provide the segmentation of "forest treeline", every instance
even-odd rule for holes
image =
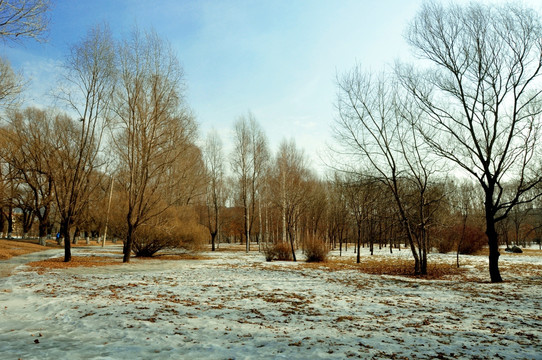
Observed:
[[[151,30],[134,29],[123,38],[116,40],[106,24],[94,26],[66,55],[50,109],[27,107],[21,100],[25,81],[4,58],[0,63],[0,100],[2,107],[0,197],[0,226],[4,236],[38,236],[41,242],[57,233],[64,242],[66,262],[71,260],[71,243],[82,237],[118,239],[123,243],[124,262],[133,254],[147,257],[167,247],[197,247],[210,242],[212,251],[223,242],[245,244],[247,251],[286,243],[295,261],[296,249],[315,245],[341,249],[354,245],[359,259],[360,247],[411,250],[416,274],[426,274],[429,251],[471,253],[489,246],[489,272],[493,283],[502,281],[498,267],[499,247],[540,242],[542,227],[542,176],[540,139],[542,44],[542,23],[536,11],[516,4],[494,5],[473,2],[464,5],[425,3],[406,30],[405,37],[417,59],[415,64],[399,62],[377,73],[365,71],[361,64],[337,77],[337,114],[331,126],[334,134],[326,174],[316,174],[303,150],[292,140],[284,139],[277,150],[271,150],[264,129],[252,113],[241,114],[234,126],[231,153],[224,153],[222,136],[213,130],[200,139],[196,120],[186,100],[184,70],[170,44]],[[8,15],[0,31],[5,42],[40,36],[47,25],[48,0],[29,0],[1,10]],[[31,16],[33,21],[20,20]]]

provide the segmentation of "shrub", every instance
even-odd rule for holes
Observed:
[[[199,250],[206,241],[208,233],[202,225],[198,224],[196,215],[194,211],[187,207],[176,207],[170,209],[159,216],[146,223],[139,226],[134,234],[133,249],[136,256],[141,257],[150,257],[159,251],[164,249],[181,248],[192,250]]]
[[[463,241],[460,245],[460,254],[464,254],[468,255],[476,253],[487,245],[487,237],[481,229],[471,226],[466,226]],[[457,225],[448,228],[442,231],[437,234],[437,240],[435,243],[436,250],[440,253],[456,252],[463,230],[463,225]]]
[[[305,254],[307,262],[322,262],[326,261],[328,253],[329,253],[329,249],[325,242],[319,239],[313,239],[305,242]]]
[[[469,255],[477,252],[484,248],[488,243],[487,237],[485,233],[481,230],[477,228],[467,226],[465,230],[464,239],[460,247],[460,253]]]
[[[267,261],[279,260],[282,261],[290,261],[293,259],[292,256],[290,244],[286,242],[276,242],[278,243],[264,246],[264,253]]]
[[[437,235],[436,233],[435,241],[435,245],[436,249],[439,253],[444,254],[457,250],[457,244],[461,236],[462,226],[457,225],[459,226],[455,226],[441,230]]]
[[[161,226],[157,224],[143,224],[133,233],[133,247],[132,249],[136,256],[141,257],[150,257],[160,250],[168,248],[174,248],[178,242],[175,238],[173,231],[165,226]]]

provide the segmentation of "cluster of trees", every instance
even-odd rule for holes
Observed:
[[[37,219],[40,240],[58,228],[65,239],[65,261],[71,260],[70,233],[101,234],[123,239],[125,261],[129,261],[131,253],[148,256],[165,247],[211,242],[212,251],[223,241],[262,246],[279,242],[288,243],[295,261],[295,249],[318,240],[340,249],[353,243],[359,258],[361,246],[411,250],[418,275],[427,273],[427,255],[431,250],[471,252],[485,243],[489,245],[489,269],[492,282],[502,281],[498,266],[499,245],[540,239],[540,198],[542,194],[542,168],[540,162],[540,116],[542,112],[542,89],[539,78],[542,67],[542,21],[534,11],[517,5],[441,5],[430,3],[424,5],[409,27],[405,37],[420,59],[416,66],[398,63],[393,70],[376,75],[363,71],[360,65],[338,78],[337,118],[333,127],[336,139],[334,169],[325,180],[314,173],[304,152],[292,141],[284,140],[273,155],[262,127],[250,112],[235,123],[232,153],[224,154],[221,137],[211,130],[201,147],[197,146],[197,126],[184,97],[183,70],[168,44],[154,33],[136,29],[125,39],[115,41],[106,26],[96,26],[68,53],[55,97],[64,110],[21,108],[14,102],[24,83],[4,59],[0,63],[0,98],[5,120],[1,129],[0,226],[11,232],[14,208],[25,234]],[[17,15],[7,16],[31,28],[0,25],[0,37],[37,36],[46,28],[47,1],[20,1],[22,17],[31,15],[35,21],[21,22]]]
[[[538,14],[532,10],[518,5],[485,5],[476,3],[444,6],[433,2],[424,5],[407,30],[406,37],[420,61],[415,65],[397,64],[393,72],[377,76],[365,73],[358,66],[339,79],[338,119],[335,128],[340,150],[360,159],[365,168],[353,167],[351,171],[379,179],[393,196],[395,206],[416,262],[416,272],[425,273],[427,238],[435,204],[441,195],[430,194],[431,185],[441,180],[444,173],[457,169],[474,181],[482,195],[486,234],[489,246],[489,270],[492,282],[502,281],[498,265],[499,253],[499,226],[515,211],[522,213],[521,208],[533,203],[542,195],[542,168],[540,162],[540,117],[542,110],[542,89],[540,82],[542,63],[542,23]],[[416,211],[409,215],[407,198],[416,196]],[[413,196],[404,188],[415,189]]]
[[[64,239],[65,261],[71,260],[70,233],[102,233],[110,220],[114,236],[122,236],[124,243],[124,261],[128,262],[133,249],[141,256],[156,251],[156,238],[170,239],[186,238],[183,225],[195,222],[195,215],[187,209],[172,214],[171,207],[184,207],[201,188],[196,174],[203,169],[200,149],[195,144],[197,127],[184,98],[183,70],[169,44],[152,32],[135,29],[124,40],[114,40],[107,25],[91,28],[84,39],[72,46],[66,57],[54,95],[59,108],[22,108],[14,101],[21,91],[23,82],[5,61],[2,71],[3,113],[0,186],[3,228],[6,224],[8,235],[13,229],[14,210],[19,211],[23,233],[30,231],[33,221],[37,218],[41,244],[51,231],[59,231]],[[3,22],[0,27],[0,33],[7,38],[36,37],[46,28],[48,1],[27,1],[1,2]]]

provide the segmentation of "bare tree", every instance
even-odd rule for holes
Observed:
[[[91,190],[89,186],[91,176],[99,164],[97,163],[104,127],[107,121],[115,78],[115,63],[114,44],[107,26],[96,26],[90,30],[82,41],[72,47],[65,63],[65,72],[59,98],[67,106],[69,110],[77,115],[77,121],[71,121],[63,117],[58,117],[56,122],[55,161],[50,162],[50,168],[54,170],[54,191],[59,214],[61,219],[61,228],[65,241],[65,262],[71,261],[71,251],[69,238],[70,228],[74,221],[84,208]]]
[[[11,112],[8,130],[6,134],[8,144],[2,154],[2,158],[9,162],[13,168],[17,170],[17,175],[29,190],[28,200],[32,202],[27,205],[34,211],[32,215],[37,217],[39,224],[39,241],[41,245],[45,245],[46,236],[50,228],[50,215],[54,197],[53,192],[53,176],[47,165],[50,161],[53,147],[51,142],[52,134],[52,120],[51,112],[33,108],[29,108],[22,111]]]
[[[206,205],[207,209],[207,225],[211,237],[212,251],[215,251],[215,242],[220,229],[221,217],[221,209],[224,204],[224,160],[221,140],[217,132],[213,130],[208,134],[205,145],[204,154],[208,177],[208,181]]]
[[[341,181],[335,181],[340,179],[337,177],[329,184],[330,190],[328,196],[327,227],[327,235],[332,246],[335,247],[338,241],[339,245],[339,251],[341,257],[342,255],[342,243],[348,234],[348,230],[351,226],[349,215],[349,210],[347,206],[347,202],[345,198]]]
[[[127,197],[126,220],[127,226],[123,262],[129,262],[137,228],[166,211],[176,201],[167,195],[172,194],[178,185],[171,176],[179,159],[186,155],[187,149],[191,149],[195,135],[196,129],[193,119],[184,102],[183,93],[183,71],[171,47],[154,32],[143,33],[136,29],[120,48],[120,83],[116,93],[115,109],[117,121],[115,127],[115,146],[118,162],[118,172],[117,177]]]
[[[418,123],[418,127],[427,142],[437,154],[450,161],[477,180],[484,193],[486,232],[489,245],[489,271],[492,282],[502,282],[498,264],[500,254],[496,224],[505,218],[516,205],[531,201],[542,193],[531,191],[542,181],[537,163],[539,153],[540,117],[542,110],[542,91],[539,82],[542,66],[542,23],[535,11],[516,5],[485,5],[473,3],[464,6],[456,5],[444,6],[429,2],[420,10],[408,30],[407,39],[419,56],[430,64],[426,71],[416,71],[413,67],[403,66],[398,71],[405,87],[426,115]],[[513,180],[516,186],[507,188],[506,183]]]
[[[31,38],[39,41],[43,39],[43,35],[47,29],[49,22],[48,12],[50,8],[50,0],[0,0],[0,37],[5,41],[7,40],[16,41],[22,38]]]
[[[231,158],[231,167],[237,178],[239,189],[239,194],[244,212],[244,231],[246,242],[246,252],[250,250],[251,233],[255,218],[257,199],[262,188],[263,184],[263,175],[265,171],[269,157],[269,153],[267,145],[267,140],[263,131],[257,122],[253,114],[249,112],[247,117],[243,116],[236,122],[235,127],[234,149]]]
[[[376,209],[376,203],[379,199],[380,193],[376,179],[360,177],[359,174],[345,174],[342,177],[340,173],[336,173],[335,178],[335,182],[344,197],[345,204],[348,206],[350,216],[352,217],[356,225],[356,237],[357,257],[356,262],[360,264],[360,249],[364,236],[368,233],[369,246],[371,254],[373,256],[374,231],[372,231],[374,228]],[[381,216],[380,221],[385,220]]]
[[[296,248],[296,233],[302,213],[302,209],[308,198],[310,187],[309,181],[313,179],[308,169],[306,157],[302,150],[298,149],[294,141],[288,141],[284,140],[281,144],[277,155],[275,161],[272,178],[272,191],[275,195],[275,205],[280,209],[282,220],[282,241],[289,241],[291,248],[293,260],[296,261],[295,246]]]
[[[366,168],[361,170],[361,175],[374,177],[383,183],[392,194],[398,215],[407,238],[415,261],[415,274],[426,274],[427,268],[428,235],[427,228],[430,218],[427,195],[431,180],[436,171],[434,162],[428,156],[412,122],[417,115],[416,111],[398,92],[394,79],[383,75],[377,78],[364,73],[358,66],[339,80],[339,94],[337,106],[339,113],[335,128],[335,134],[343,153],[353,154]],[[349,171],[360,172],[359,166]]]

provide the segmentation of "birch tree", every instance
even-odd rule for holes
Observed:
[[[205,145],[204,154],[208,178],[206,205],[207,211],[207,225],[211,238],[212,252],[216,247],[215,242],[220,229],[221,219],[221,210],[224,204],[225,191],[224,186],[224,160],[222,142],[217,132],[213,130],[208,134]]]
[[[293,260],[296,261],[296,232],[302,213],[302,207],[306,203],[311,189],[309,181],[313,179],[307,166],[307,160],[303,151],[298,148],[293,140],[289,141],[285,140],[281,142],[272,171],[273,172],[271,190],[275,195],[275,204],[280,210],[282,221],[282,241],[289,241],[292,253]]]
[[[239,197],[243,208],[244,224],[244,233],[246,241],[246,251],[250,251],[250,245],[252,229],[255,219],[257,200],[263,186],[263,179],[269,156],[267,140],[263,131],[251,112],[246,116],[240,117],[235,125],[234,149],[231,155],[231,167],[236,177],[239,188]]]

